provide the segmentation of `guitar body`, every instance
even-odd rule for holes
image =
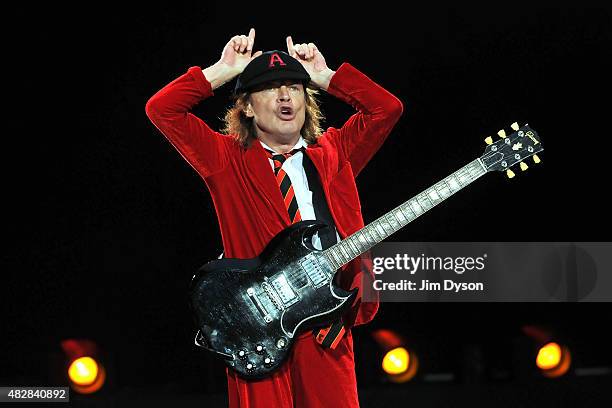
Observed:
[[[304,331],[332,322],[343,314],[352,304],[358,289],[347,291],[334,285],[335,271],[321,251],[312,247],[312,235],[327,225],[317,221],[302,221],[291,226],[277,235],[256,259],[222,259],[209,262],[199,269],[191,282],[190,301],[201,334],[199,340],[204,347],[223,357],[227,365],[245,378],[260,378],[268,375],[280,366],[287,357],[297,336]]]
[[[533,156],[534,163],[541,163],[537,154],[543,150],[537,133],[527,125],[521,127],[516,122],[511,125],[513,132],[507,135],[503,129],[498,132],[500,140],[494,142],[490,136],[486,140],[488,145],[483,155],[328,249],[319,251],[312,247],[312,236],[327,225],[317,221],[302,221],[291,226],[275,237],[257,258],[245,260],[233,259],[216,260],[205,265],[193,276],[190,298],[199,329],[196,339],[197,344],[224,358],[226,364],[240,375],[247,378],[262,378],[277,369],[287,357],[296,337],[302,332],[334,321],[352,305],[358,289],[346,291],[333,285],[337,267],[347,263],[490,171],[504,171],[511,179],[515,174],[509,169],[520,162],[522,171],[527,170],[526,159]]]

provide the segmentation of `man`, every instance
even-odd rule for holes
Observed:
[[[252,258],[258,256],[272,238],[296,221],[310,219],[326,219],[333,226],[320,236],[321,246],[327,247],[335,242],[338,235],[343,238],[364,227],[358,194],[354,179],[381,145],[401,115],[403,107],[400,101],[346,62],[335,72],[328,67],[323,56],[313,43],[293,45],[291,37],[287,37],[287,53],[276,51],[252,53],[256,30],[251,29],[248,36],[235,36],[226,45],[218,62],[204,70],[194,67],[159,91],[147,102],[146,111],[149,118],[200,175],[211,193],[220,226],[225,256],[231,258]],[[270,377],[255,381],[243,379],[228,369],[229,407],[358,407],[351,326],[368,323],[378,310],[378,302],[362,302],[363,282],[371,273],[355,259],[338,273],[337,282],[343,289],[360,288],[358,298],[342,321],[316,333],[306,332],[299,336],[286,363]],[[213,90],[237,76],[236,102],[226,115],[225,134],[215,132],[189,111],[198,103],[213,95]],[[320,113],[312,87],[324,90],[355,107],[358,111],[340,129],[330,128],[322,133],[319,128]]]

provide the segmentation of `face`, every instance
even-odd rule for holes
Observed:
[[[253,118],[259,136],[263,134],[279,142],[289,142],[298,138],[305,121],[305,90],[302,83],[291,81],[274,81],[259,87],[251,92],[245,113],[249,117]]]

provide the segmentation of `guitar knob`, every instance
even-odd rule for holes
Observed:
[[[237,354],[240,359],[242,360],[246,359],[247,355],[247,351],[243,349],[240,349]]]
[[[278,339],[277,339],[276,343],[276,347],[279,349],[283,349],[287,344],[286,339],[282,337]]]
[[[247,372],[253,372],[255,370],[256,366],[254,363],[250,362],[249,361],[246,365]]]
[[[256,347],[256,353],[259,354],[263,354],[265,350],[265,347],[262,345],[258,344]]]
[[[266,357],[264,359],[264,366],[269,367],[273,365],[274,361],[274,359],[268,355],[266,355]]]

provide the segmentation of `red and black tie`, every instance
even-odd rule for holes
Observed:
[[[289,177],[282,167],[283,163],[290,157],[300,151],[304,151],[304,147],[282,154],[278,154],[265,148],[265,150],[269,158],[273,160],[274,166],[274,172],[279,187],[292,224],[301,221],[301,217],[295,193]],[[315,339],[322,347],[335,349],[340,340],[345,333],[345,329],[341,319],[340,319],[329,326],[321,329],[314,330]]]
[[[287,153],[277,154],[265,148],[268,157],[272,159],[274,164],[274,173],[279,187],[292,224],[301,221],[301,217],[295,193],[290,179],[286,172],[282,168],[283,163],[290,157],[298,152],[303,151],[303,147],[298,149],[294,149]]]

